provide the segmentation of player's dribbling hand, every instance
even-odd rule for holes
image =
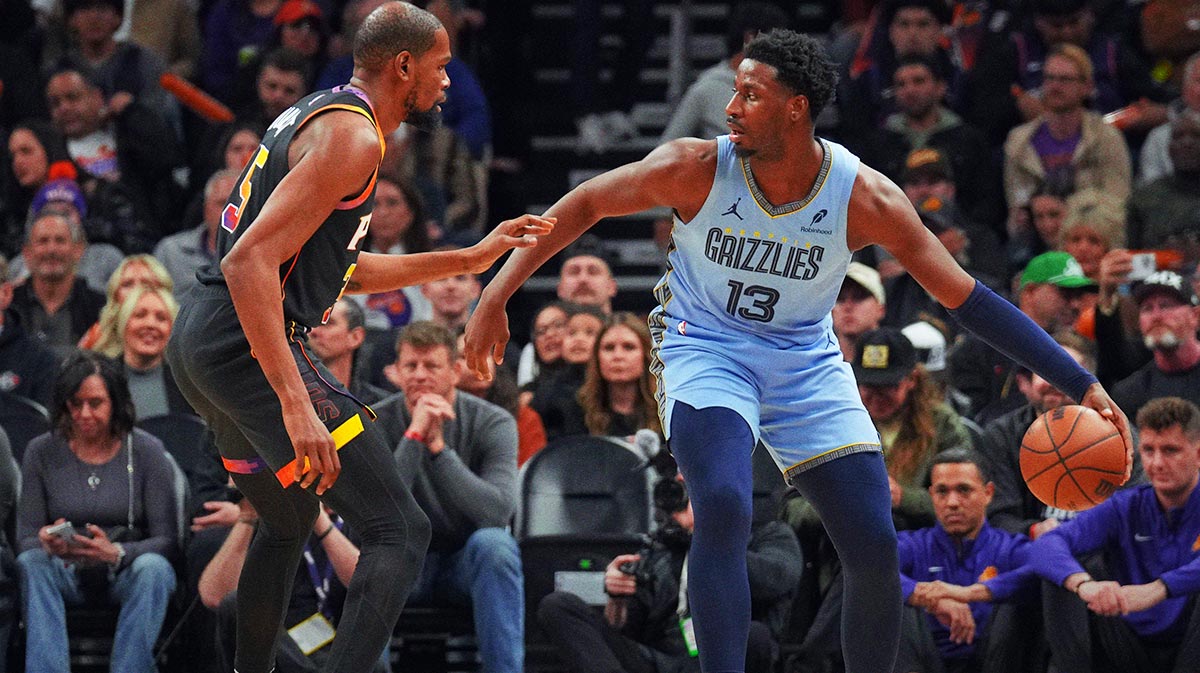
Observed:
[[[503,304],[489,300],[486,290],[471,315],[466,326],[464,348],[467,368],[480,380],[490,381],[493,376],[493,367],[502,363],[504,354],[510,335],[508,321]]]
[[[340,461],[337,455],[335,443],[328,429],[320,422],[311,406],[307,404],[298,409],[289,410],[285,407],[283,414],[284,426],[293,445],[296,458],[294,480],[299,482],[302,488],[307,489],[320,478],[315,494],[321,495],[333,485],[340,473]]]
[[[1121,484],[1127,483],[1131,476],[1132,469],[1134,444],[1126,415],[1113,401],[1099,383],[1094,383],[1087,390],[1080,404],[1093,409],[1114,424],[1121,436],[1126,450],[1126,465]]]
[[[471,269],[472,273],[478,274],[487,271],[501,255],[513,248],[528,248],[537,245],[537,237],[548,234],[553,230],[556,219],[526,214],[513,219],[503,221],[473,248],[477,255],[477,260]]]

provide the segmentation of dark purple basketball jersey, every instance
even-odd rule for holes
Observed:
[[[360,194],[341,202],[294,256],[280,266],[279,275],[285,321],[307,328],[324,323],[354,271],[361,243],[367,233],[374,203],[376,171]],[[218,233],[218,262],[197,274],[201,282],[210,285],[227,283],[218,264],[245,231],[253,226],[267,199],[289,171],[288,152],[291,141],[305,124],[319,114],[334,110],[352,111],[367,117],[379,133],[381,159],[385,144],[365,92],[347,85],[309,95],[284,111],[269,127],[260,146],[246,166],[224,209]]]

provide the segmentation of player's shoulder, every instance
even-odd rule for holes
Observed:
[[[705,140],[696,138],[679,138],[662,144],[653,150],[643,161],[665,170],[696,171],[714,171],[717,163],[718,143],[716,139]]]

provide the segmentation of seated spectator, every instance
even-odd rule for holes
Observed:
[[[1060,227],[1058,249],[1065,251],[1076,260],[1087,277],[1098,282],[1100,261],[1110,250],[1125,247],[1125,213],[1119,201],[1105,194],[1092,189],[1085,189],[1074,193],[1066,199],[1067,209]]]
[[[8,310],[14,295],[14,284],[7,279],[7,263],[0,255],[0,390],[31,399],[46,407],[50,405],[54,379],[48,373],[57,371],[58,360],[53,351],[39,343],[25,331],[17,314]],[[0,459],[0,469],[4,461]]]
[[[1008,628],[1016,615],[998,605],[1014,599],[1029,598],[1036,583],[1028,565],[1029,539],[989,526],[985,514],[996,490],[978,456],[968,450],[954,449],[939,453],[933,460],[930,491],[937,522],[933,527],[898,533],[898,549],[903,597],[908,608],[903,614],[901,647],[894,671],[901,673],[916,671],[958,671],[972,673],[1030,670],[1035,660],[1030,655],[1031,643],[1019,639]]]
[[[114,230],[110,241],[126,253],[148,252],[157,240],[167,233],[179,204],[180,190],[173,177],[174,170],[184,165],[184,153],[171,128],[155,113],[136,101],[126,105],[118,112],[109,108],[101,88],[78,71],[67,69],[51,76],[45,88],[53,125],[66,139],[70,158],[88,175],[110,185],[116,185],[133,212],[128,217],[113,217]]]
[[[315,642],[301,634],[299,625],[311,619],[324,620],[331,633],[340,620],[348,586],[360,554],[354,534],[336,514],[321,506],[304,549],[302,562],[297,568],[283,624],[290,629],[278,637],[275,664],[277,673],[308,673],[325,668],[331,652],[327,642]],[[241,498],[235,507],[236,515],[228,535],[200,575],[198,591],[203,605],[217,613],[219,628],[217,636],[219,671],[233,671],[237,626],[236,591],[248,549],[257,529],[258,515],[249,499]],[[388,657],[389,652],[385,649],[380,659],[372,669],[372,673],[389,673]]]
[[[1053,80],[1044,76],[1053,70],[1048,63],[1056,45],[1069,44],[1080,48],[1092,67],[1095,93],[1091,96],[1096,112],[1107,113],[1134,103],[1131,129],[1144,131],[1165,121],[1165,109],[1161,103],[1142,102],[1142,98],[1162,101],[1164,93],[1151,77],[1151,69],[1138,54],[1119,37],[1097,26],[1098,13],[1087,0],[1037,0],[1032,3],[1032,12],[1013,12],[1012,16],[1023,22],[1010,29],[1003,25],[993,32],[994,41],[983,49],[972,75],[972,96],[969,117],[993,142],[1000,141],[1013,126],[1033,120],[1054,104]]]
[[[228,125],[211,127],[195,145],[196,149],[190,159],[191,165],[189,176],[190,184],[206,186],[214,174],[226,169],[238,177],[247,163],[252,159],[260,144],[266,127],[257,122],[236,120]],[[175,228],[186,230],[187,225],[196,225],[204,223],[205,190],[201,189],[194,194],[177,220],[180,225]]]
[[[552,371],[561,364],[563,335],[566,327],[567,313],[562,302],[552,301],[540,308],[535,315],[531,328],[531,339],[521,351],[516,374],[518,386],[525,387],[533,383],[539,377],[552,375]]]
[[[629,312],[618,312],[611,315],[596,336],[593,354],[589,359],[584,380],[576,396],[578,415],[568,419],[563,434],[585,434],[631,438],[639,429],[649,429],[661,436],[663,431],[655,398],[657,380],[650,372],[652,343],[646,321]]]
[[[524,663],[524,609],[522,573],[518,545],[506,528],[516,510],[517,438],[515,419],[500,407],[456,390],[457,338],[447,329],[429,322],[417,322],[403,328],[398,339],[396,368],[401,392],[376,406],[379,424],[392,446],[402,475],[406,476],[418,505],[430,518],[432,537],[421,575],[409,600],[410,604],[449,602],[471,606],[484,670],[508,673],[521,673]]]
[[[13,125],[6,140],[7,156],[7,169],[3,171],[5,189],[0,198],[0,212],[2,212],[0,249],[10,260],[20,253],[20,244],[34,197],[43,185],[51,179],[49,174],[51,165],[57,162],[69,160],[65,143],[56,130],[42,119],[27,119]]]
[[[446,99],[441,105],[443,122],[463,141],[477,169],[487,170],[480,162],[486,158],[492,144],[491,114],[487,97],[478,77],[470,65],[459,56],[461,52],[459,36],[467,20],[468,9],[466,0],[426,0],[417,4],[433,14],[447,31],[452,51],[451,61],[446,64],[446,73],[450,80],[450,86],[446,91]]]
[[[336,302],[326,322],[311,329],[308,345],[338,382],[344,386],[352,396],[369,405],[378,403],[391,393],[369,383],[367,373],[362,370],[358,356],[359,349],[363,344],[366,336],[364,311],[357,303],[344,296]]]
[[[201,82],[205,90],[226,103],[231,103],[238,64],[256,56],[268,41],[274,29],[274,17],[283,4],[283,0],[267,0],[263,2],[252,2],[248,0],[217,0],[208,12],[202,27],[203,43],[200,67]]]
[[[239,177],[239,173],[228,169],[220,169],[209,178],[204,189],[203,221],[196,227],[164,238],[156,245],[153,255],[167,271],[173,283],[176,293],[181,297],[193,287],[199,284],[196,278],[196,271],[201,268],[217,261],[217,229],[221,221],[222,213]]]
[[[133,42],[116,38],[126,10],[123,0],[64,0],[62,8],[70,39],[67,51],[51,66],[50,70],[75,69],[103,89],[112,113],[118,116],[132,101],[137,101],[156,114],[165,122],[174,126],[179,126],[179,110],[175,99],[159,85],[159,78],[167,69],[167,65],[156,53]]]
[[[684,137],[710,139],[728,133],[725,108],[731,97],[730,93],[734,86],[736,71],[743,59],[743,47],[760,32],[789,27],[788,15],[778,7],[768,2],[749,0],[734,5],[726,27],[725,46],[728,55],[722,60],[702,71],[684,93],[659,139],[660,143]]]
[[[865,334],[879,328],[886,311],[886,294],[878,272],[874,269],[859,262],[851,262],[831,314],[834,332],[837,337],[843,357],[848,363],[853,361],[859,339]]]
[[[431,321],[444,327],[455,333],[464,329],[471,312],[482,291],[482,285],[475,274],[464,273],[425,283],[420,289],[421,293],[429,303],[432,311]],[[459,250],[458,246],[441,246],[436,250]]]
[[[66,361],[55,382],[52,431],[30,442],[22,463],[22,493],[18,515],[20,553],[18,557],[26,634],[26,671],[64,671],[70,669],[65,607],[85,603],[120,604],[111,658],[111,670],[149,673],[155,670],[153,650],[176,580],[171,562],[178,555],[174,497],[172,468],[158,439],[134,427],[133,406],[125,380],[116,365],[97,354],[83,352]],[[74,536],[61,537],[50,532],[53,526],[68,522],[74,525]]]
[[[908,172],[906,158],[917,150],[934,149],[945,159],[945,177],[951,179],[963,219],[978,223],[988,230],[998,230],[1002,223],[1003,204],[998,193],[1001,180],[995,153],[982,134],[944,104],[949,84],[939,61],[929,57],[913,55],[900,59],[891,83],[896,111],[885,118],[881,129],[865,137],[861,147],[853,147],[866,161],[894,179],[903,179]],[[926,199],[911,199],[918,204]]]
[[[1131,195],[1128,206],[1128,229],[1130,246],[1136,249],[1173,249],[1183,253],[1184,265],[1194,265],[1200,261],[1200,111],[1179,114],[1169,125],[1169,137],[1168,152],[1173,172],[1141,186]],[[1200,59],[1194,69],[1200,71]],[[1196,76],[1200,90],[1200,72]]]
[[[384,0],[349,0],[342,9],[340,33],[332,37],[330,43],[330,59],[318,76],[314,86],[316,90],[328,89],[349,82],[353,72],[353,59],[351,49],[358,30],[368,14],[386,1]]]
[[[1200,537],[1200,497],[1196,488],[1200,467],[1200,411],[1195,404],[1175,397],[1153,399],[1138,412],[1139,452],[1150,483],[1117,492],[1103,502],[1037,539],[1031,550],[1031,566],[1046,581],[1045,620],[1054,669],[1063,673],[1152,673],[1193,671],[1200,656],[1200,605],[1194,598],[1200,587],[1200,558],[1194,541]],[[1081,564],[1090,554],[1102,554],[1104,568],[1086,568]]]
[[[313,89],[313,81],[317,73],[324,67],[330,31],[321,6],[311,0],[285,0],[273,19],[274,29],[269,40],[253,58],[239,64],[235,82],[236,96],[233,103],[235,109],[244,108],[253,109],[253,102],[257,99],[266,100],[263,90],[255,91],[264,85],[263,68],[268,60],[278,60],[284,53],[288,54],[287,67],[281,68],[290,72],[300,72],[304,75],[299,98]],[[273,118],[259,120],[269,125]],[[272,76],[268,76],[266,83],[276,81]],[[250,113],[246,118],[255,118]]]
[[[1016,305],[1037,324],[1052,334],[1063,328],[1073,326],[1078,319],[1085,300],[1085,293],[1095,291],[1096,283],[1084,275],[1081,266],[1067,253],[1053,250],[1031,259],[1020,277]],[[973,335],[965,334],[952,349],[948,357],[948,374],[955,388],[970,399],[969,415],[981,424],[1025,403],[1015,383],[1015,363]]]
[[[422,197],[409,183],[393,176],[381,173],[376,180],[376,199],[370,229],[361,248],[365,251],[384,254],[406,254],[426,252],[433,250],[429,233],[431,222],[428,218]],[[364,305],[368,312],[368,329],[392,330],[418,320],[430,320],[433,311],[418,287],[413,286],[390,292],[368,295],[353,295],[354,299]]]
[[[579,431],[577,426],[572,428],[569,420],[577,411],[576,396],[586,378],[587,364],[593,355],[597,337],[604,325],[606,318],[596,307],[579,305],[568,305],[562,350],[562,366],[551,376],[540,378],[534,383],[530,405],[541,415],[549,441],[568,434],[573,430]]]
[[[1015,374],[1016,385],[1028,403],[993,420],[984,427],[981,446],[977,447],[986,461],[987,472],[997,486],[988,513],[991,525],[1014,534],[1023,534],[1034,540],[1073,517],[1076,513],[1046,505],[1036,498],[1025,483],[1020,467],[1020,448],[1025,432],[1036,418],[1048,411],[1072,403],[1070,399],[1038,375],[1019,370]],[[1095,369],[1095,349],[1091,343],[1074,332],[1064,330],[1054,334],[1055,341],[1088,372]],[[1129,485],[1143,482],[1142,466],[1136,455]]]
[[[582,244],[578,241],[562,253],[563,259],[556,291],[558,299],[581,305],[598,307],[605,315],[612,314],[612,299],[616,296],[618,288],[609,264],[603,255],[602,242],[597,239],[589,240]]]
[[[116,341],[102,341],[93,349],[108,357],[119,359],[128,380],[137,420],[174,413],[196,414],[180,392],[165,360],[164,355],[178,309],[178,304],[168,289],[138,286],[128,292],[118,307],[116,321]]]
[[[118,318],[121,305],[126,296],[135,288],[142,287],[165,290],[173,294],[174,286],[170,275],[158,260],[147,254],[138,254],[125,257],[109,277],[106,287],[106,300],[99,314],[98,319],[78,342],[79,349],[96,349],[99,343],[113,344],[109,347],[115,355],[122,340],[119,331]]]
[[[1010,228],[1006,254],[1007,262],[1005,279],[1020,272],[1033,257],[1058,248],[1062,222],[1067,210],[1066,199],[1070,196],[1071,189],[1043,182],[1038,186],[1025,204],[1010,213]]]
[[[1131,167],[1129,151],[1120,132],[1104,122],[1100,115],[1085,108],[1084,104],[1093,88],[1093,66],[1086,52],[1072,44],[1060,44],[1052,48],[1046,58],[1043,77],[1042,110],[1038,116],[1010,132],[1004,144],[1004,178],[1006,202],[1013,209],[1027,202],[1039,184],[1050,183],[1059,188],[1093,188],[1124,203],[1131,191]],[[1010,216],[1010,232],[1014,230]]]
[[[17,314],[28,333],[63,357],[72,351],[79,340],[98,317],[104,302],[104,296],[89,288],[84,280],[78,277],[77,269],[85,244],[82,227],[73,218],[52,214],[43,214],[33,221],[27,232],[23,254],[29,269],[29,279],[15,288],[11,309]]]
[[[931,525],[933,521],[932,502],[927,491],[931,461],[936,454],[954,447],[971,448],[970,438],[956,413],[941,401],[938,391],[923,366],[918,363],[915,347],[900,331],[893,328],[883,328],[864,335],[859,342],[853,366],[863,403],[879,432],[891,484],[893,514],[899,530]]]
[[[950,21],[950,10],[945,3],[927,0],[890,0],[878,6],[878,22],[874,31],[865,34],[837,96],[841,134],[850,137],[863,133],[870,133],[880,128],[889,115],[897,111],[895,90],[893,86],[896,71],[903,58],[921,57],[933,60],[945,75],[952,107],[956,107],[962,80],[942,38],[943,29]]]
[[[1200,52],[1195,52],[1188,58],[1182,70],[1180,97],[1169,104],[1167,110],[1170,121],[1151,130],[1142,145],[1139,157],[1139,183],[1147,184],[1174,172],[1169,150],[1169,144],[1171,133],[1171,122],[1190,111],[1194,115],[1200,114]]]
[[[544,597],[537,607],[537,620],[570,670],[582,673],[606,673],[610,671],[699,671],[695,640],[691,632],[685,577],[681,576],[694,527],[694,515],[681,478],[663,477],[655,486],[655,515],[662,523],[640,553],[618,555],[605,567],[604,588],[608,598],[602,615],[571,591],[557,590]],[[793,594],[804,566],[794,534],[781,521],[769,520],[754,524],[746,553],[750,590],[751,618],[744,670],[748,673],[771,673],[778,657],[778,646]]]
[[[1112,387],[1112,398],[1126,414],[1133,415],[1151,399],[1170,396],[1179,397],[1200,405],[1200,339],[1196,336],[1200,325],[1200,303],[1192,286],[1180,275],[1171,271],[1156,271],[1135,287],[1134,296],[1138,310],[1138,325],[1144,344],[1152,353],[1154,359]]]
[[[238,120],[268,128],[278,116],[307,94],[312,76],[311,66],[305,57],[287,48],[281,47],[267,53],[262,57],[260,66],[255,71],[253,88],[246,101],[237,106],[235,112]]]
[[[521,400],[515,377],[510,368],[497,367],[491,380],[481,380],[467,368],[465,353],[465,332],[460,332],[457,337],[458,349],[458,358],[456,364],[458,372],[458,379],[455,385],[457,389],[480,398],[502,408],[513,416],[517,423],[518,443],[517,464],[519,469],[530,457],[546,446],[546,432],[540,416],[527,402]]]
[[[409,122],[399,128],[387,141],[387,148],[380,172],[393,174],[417,187],[423,196],[430,217],[441,225],[444,239],[459,244],[466,245],[474,241],[467,240],[479,235],[481,229],[476,223],[485,212],[484,191],[480,182],[483,178],[462,139],[447,127],[424,128],[414,125],[418,120],[410,117]]]

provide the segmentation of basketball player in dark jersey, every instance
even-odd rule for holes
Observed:
[[[444,67],[451,57],[447,33],[434,16],[407,3],[389,2],[368,15],[354,44],[354,74],[349,84],[310,95],[289,108],[273,122],[230,197],[218,232],[219,263],[197,274],[202,285],[185,298],[167,354],[183,394],[212,426],[227,470],[260,514],[258,531],[250,547],[239,582],[236,671],[264,673],[273,669],[276,639],[301,553],[317,516],[320,495],[362,537],[361,551],[339,626],[345,636],[334,638],[327,671],[362,672],[379,659],[420,569],[430,534],[429,524],[403,482],[386,442],[371,421],[374,414],[329,373],[305,342],[309,328],[323,322],[342,292],[381,292],[458,274],[483,272],[507,249],[536,245],[536,237],[549,232],[553,221],[528,215],[502,223],[477,246],[463,250],[398,257],[358,252],[368,230],[384,138],[403,122],[437,112],[449,82]]]

